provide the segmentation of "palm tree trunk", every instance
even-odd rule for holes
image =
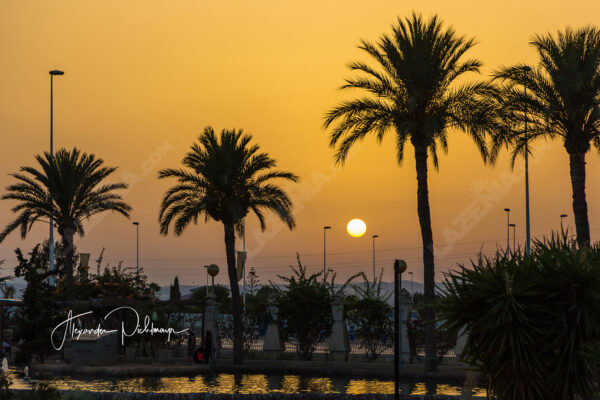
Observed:
[[[570,153],[570,171],[572,187],[573,208],[575,219],[577,237],[577,241],[580,246],[589,245],[590,243],[590,230],[589,226],[585,187],[586,174],[585,165],[585,152],[580,152],[578,153]]]
[[[235,232],[234,225],[230,223],[224,223],[225,233],[225,239],[227,260],[228,272],[230,283],[232,302],[233,324],[233,354],[234,364],[239,364],[243,363],[242,323],[242,307],[237,276],[235,252]]]
[[[76,230],[70,228],[66,228],[62,230],[61,235],[62,239],[64,267],[66,296],[70,300],[75,298],[73,279],[73,269],[73,261],[74,251],[73,238]]]
[[[418,184],[417,192],[418,200],[418,214],[422,238],[423,250],[424,278],[424,298],[426,305],[424,312],[424,323],[426,364],[425,366],[427,371],[433,371],[437,370],[437,341],[435,329],[435,312],[431,305],[435,299],[435,277],[433,243],[433,236],[432,232],[428,188],[428,167],[427,163],[428,155],[426,146],[416,146],[415,151],[417,182]]]

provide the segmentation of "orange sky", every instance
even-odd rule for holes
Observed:
[[[333,167],[333,154],[321,125],[323,114],[343,97],[337,89],[348,74],[344,64],[353,59],[367,59],[356,49],[359,39],[376,40],[396,18],[417,9],[427,16],[436,13],[463,34],[476,37],[480,43],[469,54],[484,61],[484,76],[498,65],[519,62],[535,63],[535,53],[527,43],[531,36],[571,25],[600,24],[600,1],[506,1],[501,4],[485,1],[261,1],[51,1],[3,0],[0,4],[0,187],[4,188],[12,180],[6,175],[34,162],[33,155],[49,148],[49,69],[63,69],[65,73],[55,84],[55,148],[76,146],[101,156],[107,164],[120,166],[117,176],[132,183],[124,198],[134,207],[133,218],[140,221],[141,264],[152,279],[164,285],[177,274],[184,283],[204,282],[203,264],[214,263],[224,266],[223,227],[217,223],[194,225],[181,237],[160,237],[157,220],[160,199],[169,183],[156,180],[158,169],[178,166],[184,153],[204,126],[245,128],[265,150],[279,161],[279,168],[297,173],[303,180],[289,191],[296,202],[297,229],[291,233],[277,224],[261,235],[254,220],[249,222],[247,246],[262,281],[288,270],[297,250],[310,269],[322,268],[322,225],[332,225],[328,235],[328,263],[342,278],[361,270],[371,271],[371,235],[377,232],[377,267],[386,267],[384,278],[390,280],[392,259],[405,258],[417,281],[422,281],[420,238],[416,209],[416,181],[411,151],[401,169],[396,165],[391,135],[380,147],[371,139],[355,150],[344,169]],[[494,168],[485,166],[470,141],[458,132],[451,136],[449,155],[440,157],[441,170],[430,175],[431,205],[438,272],[469,258],[482,247],[490,252],[506,240],[504,207],[513,208],[518,240],[524,237],[524,183],[519,171],[511,172],[505,157]],[[531,168],[532,234],[540,236],[558,227],[560,213],[572,214],[568,159],[559,142],[538,149]],[[135,266],[135,229],[124,217],[106,215],[87,224],[86,238],[76,240],[79,251],[92,253],[92,260],[106,246],[106,259]],[[587,192],[593,241],[600,239],[600,187],[599,156],[588,154]],[[7,267],[14,267],[14,247],[28,248],[47,237],[47,226],[37,226],[23,242],[15,232],[0,245],[0,259],[7,259]],[[345,234],[345,224],[352,218],[364,218],[368,227],[367,235],[357,240]],[[9,201],[0,201],[0,224],[4,226],[12,217]],[[224,273],[216,281],[226,282]]]

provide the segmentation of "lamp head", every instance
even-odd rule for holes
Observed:
[[[324,226],[323,229],[326,230],[331,229],[331,226]]]
[[[131,223],[134,225],[139,226],[139,222],[135,221]]]
[[[59,75],[64,75],[64,71],[56,70],[53,70],[49,71],[49,74],[52,75],[56,75],[61,76]]]
[[[565,214],[561,214],[560,217],[563,218],[567,217],[569,215]]]
[[[512,223],[510,224],[509,225],[509,226],[514,228],[515,227],[517,226],[513,223]]]
[[[380,236],[376,234],[372,236],[374,237],[372,238],[377,238]]]
[[[511,211],[510,208],[505,208],[504,211],[509,212]]]
[[[406,271],[407,267],[407,265],[405,261],[400,259],[396,259],[394,262],[394,271],[395,269],[396,273],[400,273],[400,274]]]
[[[207,267],[207,271],[208,273],[211,277],[215,277],[219,272],[219,268],[216,264],[212,264]]]

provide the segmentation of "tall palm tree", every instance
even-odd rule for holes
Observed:
[[[242,331],[242,308],[236,268],[235,249],[235,232],[242,233],[245,218],[251,211],[258,218],[262,230],[266,228],[264,211],[273,211],[291,230],[296,226],[292,213],[292,203],[285,191],[272,182],[275,178],[296,182],[297,178],[294,174],[276,170],[276,161],[267,154],[259,152],[259,146],[250,144],[252,136],[243,134],[242,130],[223,130],[218,138],[212,127],[206,127],[182,162],[186,169],[166,169],[159,172],[159,178],[175,178],[178,182],[166,192],[162,201],[159,217],[161,234],[166,235],[172,222],[175,235],[180,235],[190,223],[196,224],[200,216],[204,215],[205,221],[213,220],[221,222],[224,227],[227,264],[231,290],[234,327],[234,363],[243,362]]]
[[[570,159],[570,171],[577,240],[580,245],[590,244],[590,232],[585,189],[586,167],[585,157],[592,144],[600,152],[600,31],[592,26],[577,30],[567,29],[556,34],[536,35],[531,42],[537,51],[540,59],[539,64],[528,72],[524,72],[524,64],[500,68],[494,75],[496,79],[502,81],[502,94],[499,98],[505,108],[510,128],[495,135],[491,155],[494,160],[500,149],[506,145],[513,149],[513,164],[517,155],[524,154],[526,141],[523,130],[526,110],[528,126],[528,142],[534,142],[541,139],[561,139]]]
[[[83,222],[92,216],[107,211],[113,211],[128,217],[131,208],[116,191],[129,187],[124,183],[106,183],[104,182],[117,168],[103,166],[104,162],[93,154],[81,153],[76,147],[71,150],[60,149],[53,156],[49,152],[35,156],[40,168],[28,167],[21,167],[20,172],[11,174],[19,182],[6,187],[7,193],[1,198],[20,202],[12,208],[12,213],[19,213],[14,221],[9,224],[0,235],[0,243],[15,229],[19,228],[24,239],[32,226],[39,221],[46,221],[53,217],[62,241],[64,256],[64,267],[66,292],[68,297],[73,296],[73,259],[74,249],[73,240],[74,234],[84,235]]]
[[[363,40],[360,46],[374,61],[373,67],[363,62],[352,62],[348,65],[350,70],[360,72],[358,76],[347,79],[341,90],[360,89],[363,95],[341,103],[326,115],[325,128],[335,124],[330,139],[330,145],[336,149],[336,161],[343,164],[352,146],[370,134],[381,142],[387,132],[394,131],[397,163],[401,164],[404,157],[405,144],[410,143],[414,149],[416,164],[418,211],[423,247],[425,298],[429,305],[434,299],[435,283],[433,235],[431,224],[428,184],[428,158],[431,157],[433,166],[438,169],[438,147],[447,152],[447,140],[449,131],[455,128],[469,133],[485,160],[487,154],[485,135],[488,129],[495,124],[496,109],[487,96],[493,92],[493,87],[485,83],[456,83],[457,79],[467,72],[478,72],[481,64],[477,59],[462,59],[466,52],[474,46],[474,40],[459,36],[451,27],[445,28],[437,15],[426,21],[414,12],[410,17],[399,19],[392,27],[392,35],[384,34],[375,45]],[[436,370],[436,344],[433,309],[428,306],[425,313],[426,357],[426,369]]]

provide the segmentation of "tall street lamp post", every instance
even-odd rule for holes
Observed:
[[[528,154],[529,152],[528,147],[528,143],[527,106],[525,106],[524,114],[525,118],[525,124],[524,126],[525,130],[524,134],[525,142],[525,174],[526,208],[526,254],[529,255],[530,253],[530,210],[529,187],[529,177]],[[528,66],[524,66],[521,68],[527,78],[527,73],[532,69]],[[524,97],[527,102],[527,83],[525,80],[524,85]]]
[[[564,232],[563,223],[564,218],[568,217],[568,215],[566,214],[561,214],[560,217],[561,233]]]
[[[332,228],[330,227],[332,226],[324,226],[323,229],[323,244],[324,248],[323,253],[323,279],[324,283],[326,279],[326,273],[327,275],[326,268],[326,231]]]
[[[64,72],[59,70],[51,70],[49,72],[51,84],[50,97],[50,155],[53,156],[53,76],[59,76],[64,75]],[[49,224],[49,268],[51,272],[54,268],[54,239],[53,230],[54,222],[53,217],[51,214]],[[49,279],[49,282],[51,286],[54,284],[54,280],[52,274]]]
[[[513,230],[513,251],[517,250],[516,249],[516,237],[515,239],[516,226],[513,222],[512,224],[509,224],[509,228],[510,226]]]
[[[511,212],[510,208],[505,208],[504,210],[507,214],[507,242],[506,246],[507,252],[510,252],[510,210]]]
[[[372,242],[373,261],[373,282],[375,285],[376,278],[376,274],[375,255],[375,239],[379,237],[376,233],[375,235],[372,236],[373,241]]]

